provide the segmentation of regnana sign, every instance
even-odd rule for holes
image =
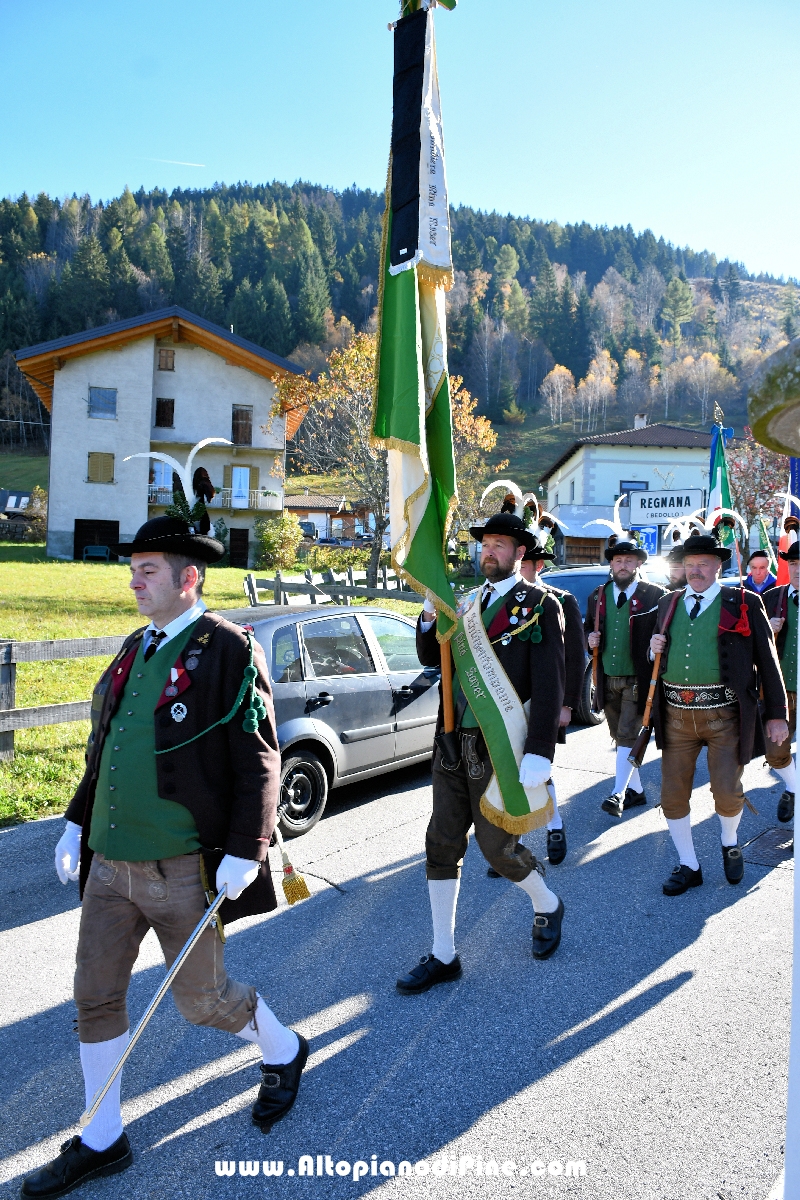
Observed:
[[[629,494],[630,510],[630,526],[635,527],[641,525],[666,524],[673,520],[685,517],[703,506],[703,489],[688,489],[681,491],[649,491],[633,492]]]

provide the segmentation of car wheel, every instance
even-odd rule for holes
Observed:
[[[606,719],[603,712],[593,712],[592,705],[595,691],[592,676],[592,666],[591,661],[587,663],[584,677],[580,703],[576,715],[579,723],[590,726],[598,725]]]
[[[303,750],[294,753],[290,751],[282,766],[279,803],[279,827],[284,838],[293,838],[306,833],[315,826],[321,817],[326,805],[328,789],[327,775],[322,763],[312,752]]]

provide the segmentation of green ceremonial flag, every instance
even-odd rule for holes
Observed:
[[[391,158],[387,183],[381,263],[376,374],[372,434],[388,451],[390,529],[393,566],[419,592],[430,592],[447,628],[455,618],[453,594],[447,578],[446,538],[457,498],[446,346],[445,291],[452,283],[449,212],[444,165],[444,150],[436,64],[433,11],[419,10],[398,20],[394,30],[394,97]]]
[[[715,425],[712,434],[712,441],[710,461],[709,498],[707,512],[709,516],[716,510],[723,508],[731,510],[731,498],[724,444],[724,436],[721,426]],[[733,530],[726,527],[720,529],[720,541],[723,545],[727,545],[734,540]]]

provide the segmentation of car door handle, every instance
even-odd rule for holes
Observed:
[[[411,686],[405,685],[398,689],[394,689],[395,696],[410,697],[414,695],[414,690]]]
[[[327,692],[321,692],[315,697],[310,697],[308,701],[309,708],[313,709],[331,704],[334,700],[334,696]]]

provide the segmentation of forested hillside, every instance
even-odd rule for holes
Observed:
[[[451,371],[462,374],[485,414],[512,429],[546,422],[577,433],[623,425],[639,410],[661,419],[706,423],[715,399],[740,413],[747,380],[758,360],[795,332],[799,310],[793,285],[767,277],[753,278],[741,263],[718,262],[713,253],[676,247],[649,232],[544,222],[461,207],[452,211],[455,285],[448,298]],[[326,349],[374,321],[383,196],[353,187],[341,193],[306,184],[275,184],[190,191],[128,191],[105,205],[85,197],[59,201],[45,195],[0,201],[0,353],[176,302],[312,369],[322,365]],[[20,401],[24,387],[6,371],[3,406]]]

